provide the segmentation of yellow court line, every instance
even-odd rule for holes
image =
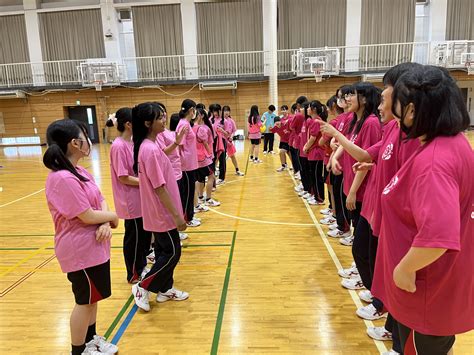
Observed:
[[[12,204],[27,198],[37,194],[45,190],[45,188],[42,188],[42,189],[17,199],[4,204],[0,205],[0,208],[5,207]]]
[[[343,267],[330,243],[325,235],[324,231],[322,229],[320,224],[306,200],[307,199],[303,199],[304,204],[310,216],[314,223],[314,225],[318,231],[321,238],[331,258],[339,271]],[[357,308],[364,307],[360,299],[357,294],[354,290],[347,290]],[[379,352],[383,353],[388,351],[385,345],[382,341],[373,340]],[[368,327],[373,327],[375,326],[373,322],[367,320],[363,320],[367,328]],[[292,180],[295,185],[297,185],[295,178],[289,173]]]
[[[39,254],[45,251],[47,247],[51,246],[51,242],[48,242],[48,243],[41,247],[36,251],[35,251],[30,255],[24,258],[11,267],[9,268],[5,271],[1,273],[0,272],[0,277],[4,277],[5,276],[29,260],[33,258]],[[54,253],[54,252],[52,249],[51,251]]]

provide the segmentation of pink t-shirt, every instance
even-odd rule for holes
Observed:
[[[378,142],[367,150],[373,161],[376,163],[370,174],[362,206],[361,215],[368,221],[371,226],[374,236],[379,236],[382,217],[382,213],[380,204],[382,191],[405,161],[413,154],[420,145],[419,139],[404,140],[401,135],[401,131],[396,120],[391,120],[384,127],[382,140]]]
[[[474,209],[474,156],[472,148],[464,135],[461,133],[453,137],[439,137],[419,148],[394,176],[382,193],[382,222],[372,292],[375,296],[383,301],[384,305],[397,321],[421,333],[438,336],[458,334],[474,329]],[[440,248],[448,250],[439,259],[416,273],[416,292],[410,293],[402,290],[396,286],[393,280],[393,271],[411,247],[424,248]]]
[[[140,194],[138,186],[127,185],[120,182],[119,177],[135,176],[133,169],[133,143],[125,141],[122,137],[117,137],[112,144],[110,151],[110,165],[112,186],[114,201],[116,212],[119,218],[124,219],[133,219],[141,217]]]
[[[290,127],[291,129],[294,133],[294,137],[293,144],[295,148],[300,149],[301,144],[300,140],[301,138],[300,134],[305,120],[304,114],[297,112],[295,114]]]
[[[214,156],[212,151],[213,147],[213,135],[209,127],[204,124],[200,125],[196,124],[192,127],[197,138],[198,166],[200,168],[209,166],[212,162]],[[207,141],[210,152],[207,151],[203,143]],[[198,152],[203,152],[201,157],[201,153]]]
[[[381,139],[381,124],[378,118],[374,114],[367,117],[358,134],[348,133],[350,124],[350,120],[347,120],[344,129],[346,137],[363,149],[367,149],[376,143]],[[348,195],[355,176],[352,167],[357,161],[344,151],[342,158],[342,166],[344,174],[344,179],[343,188],[344,194]],[[362,202],[370,172],[370,170],[359,188],[356,195],[356,201]],[[353,129],[353,133],[356,130],[357,122]]]
[[[280,120],[281,124],[280,127],[274,126],[269,130],[273,133],[277,133],[278,134],[280,138],[280,142],[284,143],[288,143],[289,142],[290,134],[291,133],[289,129],[289,116],[288,116],[286,117],[285,117]]]
[[[183,127],[188,127],[188,131],[181,142],[179,146],[179,153],[181,161],[181,165],[182,171],[192,171],[198,168],[197,160],[196,141],[196,137],[194,132],[191,127],[190,123],[184,118],[179,121],[175,132],[180,132]]]
[[[308,139],[308,123],[310,119],[307,119],[303,121],[303,123],[300,132],[298,136],[298,140],[295,139],[295,141],[298,141],[299,145],[298,147],[299,151],[299,156],[307,158],[309,156],[304,152],[303,148],[306,143],[307,143]]]
[[[307,120],[308,132],[308,141],[310,137],[315,137],[316,139],[311,149],[308,153],[308,160],[312,161],[323,160],[324,158],[325,153],[322,147],[320,147],[319,142],[321,135],[320,128],[320,124],[313,119],[309,119]]]
[[[176,133],[172,131],[166,129],[166,130],[162,132],[157,135],[156,142],[161,149],[163,150],[172,144],[176,141]],[[177,147],[168,155],[167,155],[172,165],[176,180],[180,180],[182,178],[181,159],[179,155],[179,148]]]
[[[145,230],[153,232],[164,232],[175,229],[177,227],[172,216],[154,191],[159,187],[165,186],[174,206],[181,215],[182,209],[179,192],[176,179],[169,159],[156,143],[146,138],[140,146],[139,155],[139,169],[140,191],[143,220],[143,225]]]
[[[254,119],[255,124],[252,124],[248,123],[248,133],[249,139],[260,139],[261,137],[260,127],[262,126],[262,122],[260,120],[260,116],[258,116],[258,117]]]
[[[52,216],[55,228],[55,253],[62,270],[65,273],[76,271],[106,263],[110,258],[110,242],[96,242],[96,231],[99,225],[84,224],[77,216],[91,208],[95,210],[101,210],[101,204],[104,199],[91,174],[85,169],[79,166],[77,168],[78,173],[90,181],[83,182],[67,170],[62,170],[54,172],[50,172],[47,178],[45,191],[49,209]]]
[[[289,134],[288,143],[291,147],[294,147],[294,143],[295,133],[292,127],[292,123],[294,118],[294,115],[292,114],[288,114],[288,118],[287,129],[289,130]]]

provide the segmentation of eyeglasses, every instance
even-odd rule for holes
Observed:
[[[349,94],[345,94],[344,97],[345,100],[349,99],[357,95],[354,93],[347,93]]]

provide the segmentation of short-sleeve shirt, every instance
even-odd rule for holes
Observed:
[[[472,148],[464,135],[461,133],[453,137],[439,137],[419,148],[394,176],[382,193],[382,222],[372,292],[375,296],[383,301],[384,305],[397,321],[420,333],[438,336],[458,334],[474,329],[474,226],[474,182],[474,156]],[[424,248],[441,248],[447,250],[439,259],[416,272],[416,291],[412,294],[397,287],[393,280],[393,271],[411,247]]]
[[[45,191],[49,209],[53,219],[55,230],[55,253],[63,273],[73,272],[102,264],[110,259],[110,242],[96,242],[96,231],[99,225],[86,224],[77,217],[88,209],[101,210],[101,204],[104,199],[92,176],[83,167],[77,166],[77,172],[89,180],[84,182],[67,170],[62,170],[54,172],[50,172],[47,178]]]
[[[144,229],[153,232],[166,232],[177,228],[173,217],[161,201],[154,190],[160,187],[165,187],[175,208],[179,214],[183,213],[176,179],[170,162],[167,156],[157,144],[146,138],[141,145],[139,151],[139,175],[141,203]]]
[[[133,219],[141,217],[140,195],[139,186],[135,186],[123,184],[120,180],[119,177],[135,176],[133,169],[133,164],[134,160],[133,155],[133,143],[130,141],[126,141],[121,137],[117,137],[112,144],[110,151],[110,165],[112,186],[115,208],[118,217],[122,219]]]
[[[190,123],[184,118],[181,118],[177,126],[176,132],[180,132],[183,127],[187,127],[188,131],[181,142],[179,146],[179,153],[181,161],[181,165],[182,171],[192,171],[198,168],[197,160],[196,143],[196,137],[194,132],[191,127]]]

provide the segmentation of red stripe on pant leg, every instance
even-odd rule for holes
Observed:
[[[411,330],[409,335],[407,339],[405,344],[404,355],[417,355],[417,352],[415,347],[414,330]]]

